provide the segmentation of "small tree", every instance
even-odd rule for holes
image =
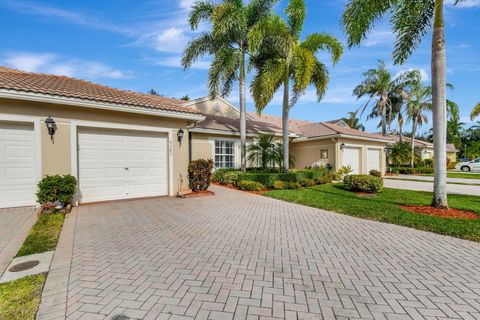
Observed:
[[[388,149],[388,158],[391,163],[400,166],[408,164],[410,162],[412,155],[410,151],[410,148],[409,143],[405,142],[396,142],[392,147]]]
[[[203,159],[194,160],[189,162],[188,170],[189,188],[194,192],[202,191],[207,190],[211,182],[212,171],[213,167],[213,160],[211,159],[207,160]]]
[[[265,169],[270,166],[274,165],[277,160],[276,145],[279,144],[276,139],[274,134],[259,134],[257,143],[252,144],[247,147],[247,160],[252,163],[260,163],[261,168]]]

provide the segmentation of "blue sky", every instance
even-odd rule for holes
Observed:
[[[76,77],[119,88],[144,92],[152,88],[166,96],[180,97],[186,94],[193,98],[207,95],[206,81],[209,59],[201,60],[191,69],[184,71],[179,62],[184,47],[195,34],[191,32],[186,22],[188,11],[194,0],[148,0],[142,1],[108,0],[60,1],[0,0],[0,64],[34,72],[54,73]],[[376,65],[379,59],[385,60],[394,74],[413,68],[422,70],[426,82],[430,81],[430,34],[425,38],[422,45],[403,66],[392,66],[391,59],[393,36],[387,23],[380,23],[360,47],[346,51],[337,66],[331,66],[327,56],[320,55],[321,59],[329,65],[331,79],[327,95],[320,103],[316,102],[314,91],[310,88],[291,111],[291,117],[315,121],[328,120],[344,116],[361,105],[352,94],[352,89],[362,80],[362,72]],[[480,101],[480,0],[467,0],[459,8],[446,4],[447,72],[448,82],[454,84],[455,90],[449,92],[449,97],[461,106],[462,121],[469,123],[468,115],[474,104]],[[307,0],[307,17],[303,35],[315,32],[328,32],[338,37],[345,44],[345,37],[340,26],[340,19],[346,0]],[[281,97],[279,93],[264,112],[277,115],[281,113]],[[366,122],[368,131],[376,131],[377,120]],[[228,100],[238,105],[238,93],[235,89]],[[288,1],[280,1],[275,9],[282,11]],[[253,112],[254,106],[249,97],[248,109]]]

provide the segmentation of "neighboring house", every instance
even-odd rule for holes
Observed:
[[[187,189],[188,140],[184,139],[180,144],[177,132],[186,131],[190,124],[205,118],[201,113],[191,108],[183,107],[184,101],[114,89],[89,82],[66,77],[22,72],[0,66],[0,207],[11,207],[35,204],[36,185],[43,175],[72,174],[79,179],[77,199],[81,202],[91,202],[152,196],[175,195],[178,190]],[[55,133],[50,135],[45,122],[50,117],[54,121]]]
[[[355,173],[367,173],[373,169],[385,172],[386,162],[384,149],[390,140],[378,135],[352,129],[341,120],[336,120],[318,123],[293,119],[289,121],[290,139],[290,150],[295,159],[295,167],[300,168],[329,165],[336,170],[345,165],[350,165]],[[234,106],[225,100],[220,98],[213,101],[206,97],[187,102],[183,106],[202,112],[206,115],[206,119],[195,124],[189,129],[191,142],[191,159],[205,158],[214,159],[216,168],[239,168],[240,161],[239,110]],[[249,111],[247,118],[247,143],[255,143],[255,137],[260,133],[275,133],[281,141],[281,117],[270,115],[258,115]]]
[[[434,155],[434,147],[433,143],[418,139],[415,139],[415,147],[419,152],[422,160],[429,159],[433,159]],[[457,154],[458,150],[456,148],[454,144],[447,144],[447,158],[450,159],[451,163],[456,163],[457,159]],[[388,136],[395,142],[390,143],[400,142],[400,137],[397,135]],[[403,141],[411,144],[411,138],[403,136]]]

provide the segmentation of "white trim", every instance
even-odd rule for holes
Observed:
[[[147,132],[160,132],[167,133],[168,137],[168,162],[169,170],[168,193],[171,197],[175,195],[173,181],[173,128],[153,127],[138,125],[121,124],[104,122],[84,121],[75,121],[71,121],[71,163],[72,173],[78,180],[78,127],[95,128],[99,128],[119,130],[144,131]],[[79,184],[78,184],[76,193],[73,201],[78,205],[78,192]]]
[[[231,103],[225,99],[219,96],[212,100],[210,97],[206,96],[205,97],[201,97],[196,99],[190,100],[180,106],[187,107],[188,107],[198,103],[202,103],[208,101],[213,101],[218,100],[226,104],[232,108],[237,112],[240,113],[240,110]]]
[[[212,159],[215,164],[215,141],[225,141],[234,142],[235,154],[235,161],[234,159],[235,164],[235,168],[237,169],[241,167],[241,161],[240,157],[241,149],[241,141],[240,139],[226,138],[209,138],[208,140],[211,145],[212,151]]]
[[[35,184],[38,184],[42,178],[42,152],[41,129],[41,117],[31,116],[18,115],[14,114],[6,114],[0,113],[0,121],[8,122],[33,123],[34,134],[35,156],[34,154],[35,160]],[[38,206],[38,204],[34,203],[33,204]]]
[[[127,105],[112,103],[107,103],[88,100],[84,99],[63,97],[44,94],[20,92],[11,90],[0,89],[0,98],[14,99],[19,100],[41,102],[67,105],[74,106],[91,108],[115,111],[133,113],[142,114],[172,118],[199,121],[204,120],[205,116],[201,114],[197,114],[199,115],[172,111],[167,111],[158,109],[138,107]]]
[[[197,128],[193,127],[188,129],[191,132],[199,133],[214,134],[230,136],[240,136],[239,132],[234,132],[224,131],[211,129]],[[247,137],[255,137],[256,135],[257,134],[247,133]]]

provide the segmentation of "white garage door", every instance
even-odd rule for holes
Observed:
[[[367,174],[371,170],[377,170],[381,172],[380,163],[381,150],[379,149],[368,149],[367,152]]]
[[[360,172],[360,158],[361,150],[360,148],[350,147],[345,147],[343,151],[343,166],[349,166],[353,169],[352,173],[355,174],[359,174]]]
[[[79,129],[78,137],[79,195],[80,202],[90,202],[123,199],[164,195],[168,194],[167,134],[134,131],[97,129],[85,129]]]
[[[35,205],[36,179],[36,148],[35,143],[34,126],[27,124],[17,124],[5,122],[0,122],[0,208],[5,207],[11,207],[31,205]]]

